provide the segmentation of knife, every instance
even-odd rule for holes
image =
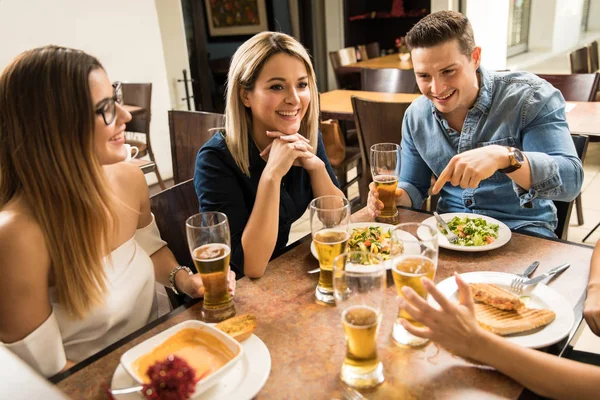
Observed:
[[[567,269],[571,265],[568,263],[566,263],[552,269],[546,273],[540,276],[527,280],[523,282],[522,281],[523,285],[531,285],[536,284],[549,277],[551,277]]]
[[[523,273],[519,274],[516,274],[527,278],[535,271],[535,270],[539,265],[539,261],[535,261],[530,265],[529,265]]]

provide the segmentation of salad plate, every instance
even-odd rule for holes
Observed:
[[[478,214],[468,213],[447,213],[439,215],[450,227],[454,233],[460,236],[459,231],[463,229],[458,227],[465,224],[460,223],[458,219],[471,221],[469,233],[461,240],[462,244],[453,244],[449,242],[446,236],[438,227],[434,216],[426,219],[422,222],[438,230],[439,234],[439,247],[457,251],[468,252],[479,252],[492,250],[503,246],[508,243],[512,235],[510,229],[502,222],[490,217]],[[494,239],[490,244],[486,237],[491,235]],[[497,231],[490,226],[497,225]],[[459,218],[453,222],[454,217]],[[421,236],[419,230],[417,235]]]

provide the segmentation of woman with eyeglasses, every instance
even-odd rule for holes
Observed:
[[[143,326],[157,315],[155,281],[196,298],[203,295],[201,277],[178,265],[173,255],[161,238],[150,209],[147,185],[141,169],[125,162],[124,129],[131,116],[122,106],[119,85],[112,86],[103,67],[95,58],[81,51],[53,46],[47,46],[24,52],[9,64],[0,77],[0,342],[43,375],[50,376],[93,354]],[[231,277],[231,291],[236,281]]]
[[[292,223],[301,217],[313,198],[328,195],[344,196],[338,187],[337,180],[329,162],[318,127],[318,92],[313,68],[308,53],[302,45],[291,36],[275,32],[262,32],[252,37],[239,47],[232,58],[227,81],[227,94],[224,126],[202,147],[197,156],[194,178],[194,183],[201,211],[220,211],[228,216],[231,234],[231,268],[240,276],[261,277],[274,251],[283,248],[287,243]]]

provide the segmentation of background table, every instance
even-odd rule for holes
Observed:
[[[591,136],[600,136],[600,102],[566,102],[575,105],[573,109],[566,113],[567,121],[572,134],[583,134]]]
[[[383,102],[411,102],[422,95],[418,94],[400,93],[388,93],[352,90],[335,90],[327,92],[321,93],[319,98],[321,114],[322,119],[354,120],[351,97],[356,96],[360,98]]]
[[[238,281],[235,300],[239,314],[251,312],[257,316],[259,323],[255,332],[268,346],[272,360],[271,374],[257,399],[320,399],[343,398],[339,393],[339,371],[345,355],[345,345],[339,309],[316,304],[313,297],[319,274],[310,275],[305,272],[319,266],[310,252],[310,238],[306,237],[282,255],[270,262],[263,278],[255,280],[244,278]],[[405,349],[392,344],[391,331],[397,312],[396,291],[389,273],[383,322],[378,337],[379,355],[384,365],[386,379],[383,384],[364,394],[370,399],[514,399],[518,398],[523,389],[517,382],[485,366],[475,365],[453,355],[434,344],[418,349]],[[564,262],[570,262],[572,266],[550,285],[566,297],[571,306],[575,306],[586,287],[592,248],[587,246],[549,240],[513,233],[512,240],[502,248],[482,253],[464,253],[440,249],[438,270],[434,281],[438,282],[451,276],[454,272],[487,271],[520,272],[535,259],[541,261],[536,276]],[[151,325],[131,335],[68,372],[56,377],[58,387],[73,398],[102,399],[101,383],[109,383],[123,353],[136,344],[184,320],[200,318],[200,303],[186,309],[180,308]],[[431,214],[401,208],[400,215],[402,222],[420,222]],[[370,220],[364,209],[353,215],[354,222]]]
[[[394,53],[385,56],[379,57],[374,58],[359,62],[346,65],[340,68],[345,69],[349,71],[360,71],[361,68],[379,69],[382,68],[392,68],[405,70],[409,70],[414,69],[411,60],[403,61],[399,59],[399,53]]]

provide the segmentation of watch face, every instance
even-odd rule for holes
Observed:
[[[524,162],[524,156],[522,152],[519,149],[513,148],[513,154],[515,159],[521,164]]]

